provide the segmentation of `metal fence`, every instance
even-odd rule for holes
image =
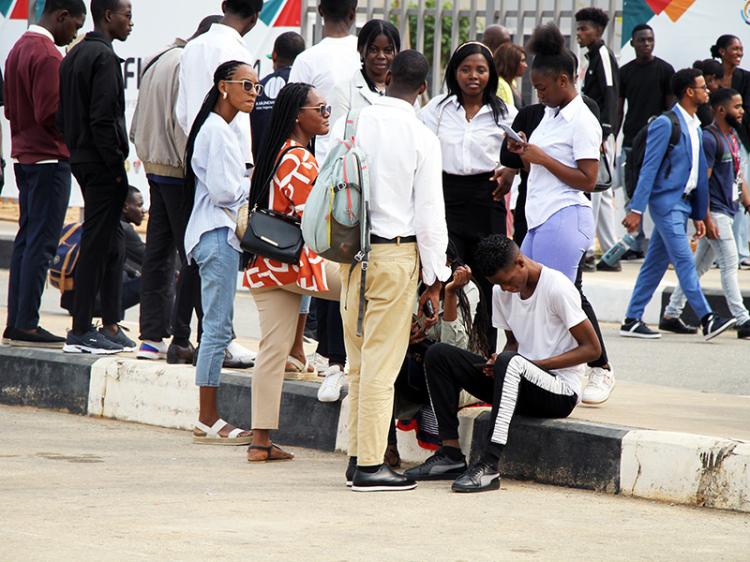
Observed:
[[[402,48],[412,48],[424,53],[432,62],[431,92],[433,96],[440,92],[443,71],[450,53],[463,41],[480,38],[485,27],[492,24],[501,24],[511,32],[514,42],[523,44],[534,28],[543,23],[554,22],[568,39],[571,47],[576,49],[574,13],[579,9],[588,6],[596,6],[606,10],[612,20],[605,34],[605,41],[614,52],[619,53],[622,19],[622,0],[452,0],[360,0],[357,11],[357,25],[361,26],[366,21],[374,18],[390,20],[399,28],[402,40]],[[318,42],[322,35],[322,22],[317,10],[317,0],[302,0],[301,24],[302,32],[309,46]],[[426,43],[431,43],[426,53],[425,48]],[[440,21],[442,25],[435,25],[434,21]]]

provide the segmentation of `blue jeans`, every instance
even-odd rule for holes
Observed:
[[[232,338],[233,312],[240,255],[227,241],[228,228],[223,227],[202,234],[197,246],[192,251],[192,257],[198,263],[201,282],[201,296],[204,314],[202,323],[203,331],[198,352],[196,367],[196,385],[203,387],[218,387],[225,351]]]
[[[557,211],[542,224],[529,230],[521,246],[523,254],[547,267],[560,271],[575,283],[581,257],[591,245],[594,232],[594,220],[591,208],[581,205],[573,205]]]
[[[19,206],[20,210],[19,227],[14,243],[10,271],[7,326],[13,328],[29,330],[37,327],[39,322],[39,310],[48,268],[57,248],[71,192],[71,168],[68,162],[44,164],[15,164],[14,169],[19,192]]]
[[[644,311],[665,273],[670,262],[674,265],[680,284],[687,297],[688,301],[699,319],[712,312],[701,290],[695,263],[687,234],[687,223],[690,212],[690,204],[682,199],[673,209],[664,215],[660,215],[651,210],[651,214],[655,225],[644,263],[641,269],[625,317],[633,319],[641,319]]]
[[[710,216],[719,229],[719,239],[711,240],[705,237],[700,240],[695,257],[697,273],[699,277],[710,269],[715,257],[719,265],[721,273],[721,284],[728,306],[739,326],[750,320],[750,315],[744,305],[738,281],[738,253],[732,229],[733,218],[725,214],[712,212]],[[687,301],[684,293],[679,286],[675,290],[665,311],[665,316],[672,318],[680,317]]]

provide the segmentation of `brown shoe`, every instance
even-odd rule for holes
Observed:
[[[399,452],[396,444],[388,444],[384,457],[384,463],[388,465],[391,468],[399,468],[401,465],[401,460]]]
[[[187,347],[178,345],[174,343],[170,343],[167,352],[167,358],[166,360],[168,364],[193,364],[195,354],[195,349],[190,343]]]

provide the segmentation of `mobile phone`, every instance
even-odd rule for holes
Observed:
[[[428,318],[432,318],[435,314],[435,312],[433,304],[431,300],[427,300],[424,304],[422,310],[423,314]]]
[[[511,127],[504,123],[499,123],[500,128],[504,131],[507,137],[519,143],[525,144],[527,142],[515,131]]]
[[[488,365],[485,361],[485,363],[478,363],[471,365],[474,367],[478,369],[483,371],[484,369],[488,367]]]

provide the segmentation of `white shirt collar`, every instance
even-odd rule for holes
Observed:
[[[682,107],[680,103],[677,103],[676,106],[681,113],[687,124],[697,129],[700,125],[700,121],[697,115],[691,115]]]
[[[52,34],[44,27],[32,24],[28,29],[29,32],[36,33],[44,36],[54,43],[54,38]]]
[[[233,28],[224,24],[220,23],[213,23],[210,29],[210,32],[215,33],[220,33],[232,37],[238,41],[242,43],[243,39],[241,35]]]
[[[581,105],[583,102],[582,98],[579,94],[562,109],[556,108],[546,108],[546,110],[553,118],[560,114],[567,122],[571,122],[580,109]]]
[[[403,100],[395,97],[391,97],[387,96],[378,96],[377,98],[373,98],[373,105],[383,105],[391,107],[397,109],[405,110],[412,114],[415,114],[415,110],[414,106]]]

